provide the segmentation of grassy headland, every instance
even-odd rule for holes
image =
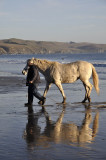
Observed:
[[[0,40],[0,54],[34,54],[32,53],[36,54],[38,53],[42,54],[49,53],[49,54],[54,53],[102,53],[106,52],[106,44],[101,44],[87,43],[81,42],[83,43],[67,42],[56,42],[38,41],[26,40],[11,38],[13,39],[8,39]]]

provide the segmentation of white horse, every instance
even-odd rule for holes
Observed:
[[[46,97],[46,95],[52,83],[53,83],[57,86],[61,93],[63,97],[63,102],[65,105],[66,99],[66,95],[65,97],[64,91],[62,87],[62,83],[72,83],[79,79],[81,80],[85,88],[85,97],[83,101],[82,100],[82,104],[83,102],[84,104],[87,99],[90,103],[91,101],[91,100],[90,96],[93,85],[89,82],[89,80],[92,74],[94,86],[97,93],[99,93],[99,82],[98,75],[96,71],[94,66],[92,64],[85,61],[77,61],[72,63],[62,64],[58,62],[52,61],[44,60],[33,58],[28,60],[27,59],[27,64],[25,68],[26,68],[30,65],[34,65],[38,68],[39,72],[40,72],[44,75],[46,82],[46,88],[45,88],[43,96]]]

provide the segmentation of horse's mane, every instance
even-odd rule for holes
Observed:
[[[53,63],[53,61],[48,60],[44,59],[41,61],[44,61],[46,63]]]
[[[50,65],[56,62],[53,61],[50,61],[45,59],[36,59],[40,62],[38,63]]]

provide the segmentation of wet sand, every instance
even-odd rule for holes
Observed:
[[[105,98],[106,92],[106,82],[102,79],[100,90],[101,88],[101,93],[99,97],[97,95],[94,88],[91,95],[92,100],[92,104],[86,103],[84,104],[80,103],[84,97],[84,89],[80,81],[73,84],[63,84],[64,91],[67,97],[67,104],[65,105],[61,104],[62,100],[62,96],[55,85],[52,86],[47,95],[47,99],[45,104],[43,107],[38,104],[38,100],[34,97],[34,103],[32,108],[28,108],[23,105],[27,102],[27,88],[25,85],[25,77],[0,77],[0,159],[5,160],[24,160],[48,160],[48,159],[52,160],[76,159],[80,160],[85,159],[106,159],[106,154],[105,150],[106,144],[106,102]],[[41,81],[41,83],[39,86],[39,91],[42,95],[45,87],[45,81]]]

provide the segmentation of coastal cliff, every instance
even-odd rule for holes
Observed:
[[[0,54],[35,54],[40,53],[38,54],[43,54],[50,53],[48,54],[55,53],[105,53],[106,51],[106,44],[102,44],[86,43],[82,42],[84,43],[67,42],[56,42],[38,41],[26,40],[11,38],[13,39],[8,39],[0,40]]]

